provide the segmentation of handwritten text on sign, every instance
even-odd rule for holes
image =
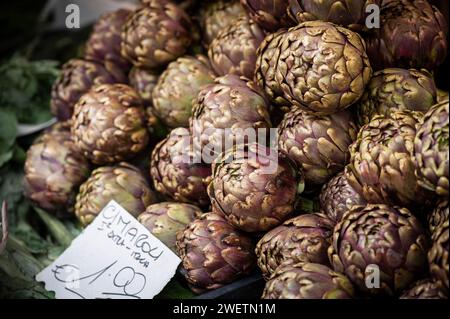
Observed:
[[[62,299],[95,299],[122,298],[145,299],[152,298],[159,293],[174,275],[180,260],[175,254],[155,237],[132,216],[115,202],[111,201],[98,216],[57,260],[37,275],[36,280],[45,282],[47,289],[56,293],[56,297]]]

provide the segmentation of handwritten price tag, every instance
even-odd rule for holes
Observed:
[[[174,253],[155,237],[121,206],[112,200],[98,216],[57,260],[36,276],[36,280],[44,282],[47,290],[55,292],[58,299],[110,299],[114,298],[139,299],[151,299],[161,291],[174,275],[178,266],[181,261]]]

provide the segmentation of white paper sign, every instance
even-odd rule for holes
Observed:
[[[155,237],[120,205],[112,200],[91,224],[74,240],[69,248],[53,263],[36,276],[36,280],[44,282],[47,290],[56,292],[57,299],[151,299],[161,291],[174,275],[178,266],[181,261],[173,252]]]

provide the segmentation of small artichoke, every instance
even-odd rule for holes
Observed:
[[[381,19],[380,24],[380,28],[374,29],[366,35],[367,52],[375,70],[379,70],[392,67],[424,69],[432,70],[443,62],[447,55],[448,46],[446,33],[447,25],[444,17],[436,7],[432,6],[425,0],[392,0],[383,2],[380,15]]]
[[[94,170],[88,180],[80,186],[80,191],[76,199],[75,214],[84,227],[90,224],[101,211],[112,199],[125,208],[131,214],[136,217],[143,212],[148,206],[157,202],[156,196],[150,188],[146,179],[140,171],[135,167],[126,163],[120,163],[115,166],[107,167],[101,167]]]
[[[448,218],[442,225],[435,229],[434,233],[432,234],[432,238],[433,244],[428,254],[428,260],[430,265],[430,269],[431,277],[436,281],[442,283],[446,290],[448,295],[449,283],[449,264],[448,260],[449,248],[449,222]]]
[[[221,76],[232,74],[252,79],[254,75],[257,57],[256,52],[265,37],[265,34],[258,24],[246,17],[242,17],[222,31],[212,42],[209,47],[208,55],[212,66],[216,73]]]
[[[37,205],[43,209],[61,216],[66,216],[73,212],[73,207],[78,188],[89,176],[90,170],[89,162],[84,158],[76,147],[71,138],[70,129],[70,123],[66,122],[56,124],[49,130],[39,137],[28,150],[25,165],[25,194],[29,198]]]
[[[372,71],[365,49],[364,40],[356,33],[330,23],[319,21],[312,21],[303,23],[288,30],[283,30],[268,36],[258,50],[255,78],[258,84],[264,89],[271,100],[279,106],[293,105],[301,107],[307,111],[323,114],[331,114],[345,109],[355,103],[362,97],[364,90],[370,79]]]
[[[143,1],[143,6],[133,13],[124,26],[122,31],[121,54],[137,67],[151,69],[162,68],[179,57],[185,54],[192,41],[191,31],[192,25],[190,20],[186,13],[179,7],[170,1],[152,0]]]
[[[62,71],[59,77],[54,83],[51,94],[51,109],[53,114],[61,121],[69,120],[72,116],[74,106],[82,95],[89,91],[92,86],[102,84],[122,83],[126,82],[126,76],[117,71],[112,72],[112,68],[108,69],[103,65],[97,62],[81,59],[73,59],[62,65]]]
[[[401,295],[400,299],[447,299],[448,297],[440,284],[433,281],[429,279],[425,279],[417,282],[410,288]]]
[[[206,46],[207,46],[217,37],[220,32],[237,21],[239,17],[245,15],[245,12],[238,0],[219,0],[215,1],[204,1],[200,11],[199,18],[200,25],[203,32],[203,40]]]
[[[185,56],[180,58],[170,64],[160,77],[158,82],[153,91],[153,105],[155,113],[161,120],[166,125],[173,128],[189,126],[189,119],[192,113],[192,102],[197,96],[202,86],[214,83],[215,75],[211,68],[208,59],[204,56],[200,55],[196,57]]]
[[[440,196],[448,197],[449,193],[449,101],[447,100],[432,107],[422,120],[418,127],[414,142],[414,157],[418,168],[417,173],[421,186],[429,190],[435,191]]]
[[[146,126],[146,117],[142,102],[136,91],[130,87],[123,84],[107,84],[94,87],[91,91],[81,97],[75,108],[72,123],[72,134],[76,144],[87,158],[88,158],[95,164],[99,165],[110,164],[134,157],[146,147],[149,139],[149,135]]]
[[[306,185],[322,185],[338,172],[343,170],[349,161],[350,157],[348,149],[351,144],[355,141],[358,129],[354,122],[353,116],[351,112],[347,110],[330,115],[317,115],[306,112],[299,108],[293,107],[285,116],[279,127],[279,138],[278,143],[280,150],[284,152],[301,167],[305,176]]]
[[[262,298],[265,299],[353,299],[355,295],[354,289],[350,281],[343,275],[334,271],[325,265],[309,263],[288,264],[283,265],[278,268],[266,284]]]
[[[150,173],[152,177],[155,189],[162,194],[178,202],[190,203],[203,207],[208,207],[210,203],[207,193],[207,187],[211,178],[211,166],[203,163],[197,157],[192,146],[192,140],[187,129],[179,128],[172,131],[167,138],[159,143],[153,151],[152,156]]]
[[[363,197],[356,192],[350,185],[348,182],[344,172],[340,172],[325,185],[324,185],[320,194],[320,206],[323,212],[332,220],[337,223],[341,221],[344,214],[354,206],[367,204]]]
[[[300,23],[305,21],[320,20],[334,23],[355,30],[363,30],[368,16],[366,10],[370,5],[380,6],[382,0],[353,0],[349,1],[345,0],[289,0],[289,6],[288,11],[294,19]]]
[[[159,78],[159,73],[154,71],[133,67],[129,74],[129,82],[130,86],[134,88],[140,96],[143,102],[146,107],[151,107],[153,102],[152,103],[153,90],[157,83]]]
[[[306,214],[290,219],[279,226],[266,233],[262,239],[258,242],[256,249],[256,254],[258,258],[258,265],[266,279],[283,263],[287,261],[298,262],[308,262],[329,265],[327,251],[331,243],[334,226],[334,222],[325,215],[321,214]]]
[[[363,127],[359,133],[357,141],[351,147],[351,158],[350,163],[346,168],[346,174],[349,184],[370,203],[383,203],[391,205],[398,205],[412,209],[417,209],[428,206],[433,198],[433,193],[420,187],[416,174],[416,167],[412,157],[414,146],[414,139],[416,132],[416,126],[418,122],[418,115],[415,113],[396,111],[389,117],[378,115],[367,125]]]
[[[176,252],[176,236],[179,231],[183,231],[185,227],[203,214],[201,210],[197,207],[189,204],[166,202],[159,203],[148,206],[144,212],[138,216],[138,221],[152,233],[156,237],[160,240],[173,251]]]
[[[428,237],[419,222],[407,209],[403,208],[369,204],[365,206],[355,206],[343,216],[342,221],[335,226],[333,238],[333,243],[329,250],[329,258],[336,271],[346,274],[359,290],[373,294],[382,294],[393,295],[402,291],[422,276],[427,269],[427,253],[429,246]],[[376,276],[375,268],[379,269],[379,287],[368,285],[368,283],[375,284],[377,280],[372,281],[371,275]]]
[[[432,76],[428,71],[424,70],[419,71],[412,69],[408,70],[395,68],[381,70],[375,73],[372,78],[363,97],[358,105],[358,119],[360,125],[368,124],[376,114],[387,115],[394,111],[403,111],[407,110],[425,113],[436,103],[437,95],[437,90]]]
[[[242,5],[247,11],[251,19],[255,21],[264,29],[268,31],[272,32],[276,31],[281,28],[290,27],[295,25],[295,22],[289,17],[288,12],[288,0],[241,0]]]
[[[213,164],[213,178],[208,187],[208,191],[214,212],[224,214],[232,225],[246,232],[262,232],[267,231],[279,225],[290,217],[294,213],[296,205],[299,199],[298,195],[304,191],[304,180],[301,172],[291,160],[287,159],[284,155],[259,144],[252,143],[247,145],[239,145],[222,154]]]
[[[85,57],[88,59],[97,61],[103,64],[107,64],[111,63],[116,65],[125,71],[129,69],[129,63],[126,59],[122,57],[120,52],[121,48],[121,31],[123,26],[131,14],[131,11],[126,9],[120,9],[115,11],[106,13],[101,16],[94,25],[93,30],[86,44],[85,51]]]
[[[203,290],[210,290],[219,288],[234,281],[239,278],[252,272],[256,264],[256,259],[254,253],[254,246],[251,239],[244,234],[234,229],[222,216],[212,213],[208,213],[189,224],[184,231],[178,233],[177,240],[177,250],[182,262],[185,277],[192,287],[194,291],[199,292]]]
[[[270,105],[264,95],[257,86],[235,75],[229,75],[216,79],[215,84],[208,85],[201,90],[196,101],[194,101],[193,111],[193,115],[190,121],[190,128],[197,151],[202,152],[203,157],[211,157],[211,160],[215,159],[221,153],[226,150],[226,143],[225,138],[227,137],[237,143],[242,142],[247,129],[253,129],[256,135],[258,129],[267,129],[271,128],[271,124],[269,110]],[[226,134],[231,134],[231,137]]]
[[[449,203],[447,199],[440,201],[436,206],[434,210],[428,216],[428,222],[429,230],[431,234],[435,232],[438,228],[442,227],[445,222],[449,219]]]

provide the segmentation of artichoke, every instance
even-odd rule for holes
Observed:
[[[110,65],[109,69],[105,68],[102,64],[92,61],[80,59],[72,59],[63,65],[61,74],[54,84],[51,93],[51,109],[53,114],[61,121],[65,121],[70,119],[73,113],[74,106],[82,95],[89,91],[92,86],[102,84],[122,83],[126,82],[126,77],[117,70],[113,70],[114,66]]]
[[[126,163],[120,163],[115,166],[107,167],[101,167],[94,170],[88,180],[80,186],[80,191],[76,199],[75,214],[84,227],[90,224],[101,211],[112,199],[125,208],[131,214],[136,217],[143,212],[148,206],[157,202],[157,198],[150,188],[146,179],[140,171],[135,167]]]
[[[440,284],[436,283],[429,279],[425,279],[417,282],[409,289],[404,292],[399,299],[447,299],[448,297]]]
[[[449,101],[447,100],[432,107],[421,122],[418,127],[414,142],[414,157],[418,167],[417,174],[419,178],[420,185],[426,189],[434,191],[441,196],[448,197],[449,193]]]
[[[185,56],[180,58],[170,64],[160,77],[158,82],[153,91],[153,104],[155,113],[165,125],[175,128],[180,127],[188,127],[190,118],[192,111],[192,105],[193,99],[197,97],[201,87],[208,84],[214,83],[215,75],[206,57],[200,55],[196,57]]]
[[[159,143],[153,151],[152,156],[150,173],[152,177],[155,189],[162,194],[178,202],[190,203],[203,207],[208,207],[210,203],[206,188],[210,181],[211,175],[211,169],[210,165],[204,164],[197,160],[197,156],[192,147],[192,140],[187,129],[179,128],[172,131],[167,138]]]
[[[247,11],[251,19],[255,21],[263,28],[268,31],[272,32],[276,31],[281,28],[288,27],[295,25],[295,23],[289,16],[287,11],[288,9],[288,0],[241,0],[242,4]]]
[[[66,122],[54,125],[51,129],[40,136],[28,150],[25,165],[25,193],[27,197],[44,210],[63,216],[73,213],[73,207],[78,188],[89,176],[90,170],[89,162],[84,158],[76,147],[71,138],[70,131],[70,123]]]
[[[151,107],[153,102],[152,103],[153,90],[157,83],[159,78],[159,74],[154,71],[133,67],[129,74],[129,80],[130,86],[134,88],[140,96],[143,102],[146,107]]]
[[[296,262],[308,262],[329,265],[327,250],[330,245],[334,227],[334,222],[326,216],[322,214],[305,214],[291,219],[279,226],[266,233],[262,239],[258,242],[256,249],[256,254],[258,258],[258,265],[262,272],[265,278],[269,278],[281,264],[287,261]]]
[[[355,294],[354,289],[350,281],[345,276],[334,271],[325,265],[310,263],[302,263],[292,264],[288,263],[283,265],[278,268],[266,284],[262,298],[265,299],[353,299]]]
[[[382,6],[380,15],[381,19],[380,24],[380,28],[368,33],[365,38],[367,46],[367,52],[375,70],[379,70],[392,67],[424,69],[432,70],[439,65],[444,62],[447,55],[447,49],[448,45],[446,35],[447,24],[444,17],[437,8],[432,6],[425,0],[395,0],[393,1],[384,1]]]
[[[353,0],[349,1],[345,0],[289,0],[289,4],[288,11],[294,19],[300,23],[302,22],[314,20],[320,20],[330,22],[350,28],[350,29],[359,30],[365,29],[366,20],[368,15],[366,11],[367,7],[371,5],[380,6],[382,0]]]
[[[228,75],[228,76],[217,78],[214,84],[204,87],[200,92],[196,101],[194,101],[193,111],[193,115],[190,121],[190,128],[194,140],[194,144],[198,152],[202,152],[203,158],[210,157],[211,161],[216,158],[221,153],[226,150],[226,137],[233,140],[233,142],[238,143],[243,140],[248,130],[253,130],[252,132],[256,134],[258,129],[267,129],[271,128],[271,124],[269,110],[270,105],[263,94],[256,85],[251,82],[247,82],[235,75]]]
[[[293,105],[301,107],[307,111],[323,114],[331,114],[345,109],[359,100],[362,96],[365,88],[370,79],[372,71],[362,38],[356,33],[330,23],[319,21],[312,21],[303,23],[288,30],[282,30],[267,37],[259,48],[255,77],[258,84],[264,89],[271,100],[276,104],[282,107]]]
[[[217,37],[220,32],[236,22],[237,19],[246,14],[239,2],[239,0],[218,0],[216,1],[205,1],[204,5],[201,8],[199,16],[199,20],[203,35],[203,40],[206,46],[207,46]]]
[[[72,123],[72,134],[76,144],[87,158],[89,158],[93,163],[98,165],[109,164],[132,158],[146,147],[149,139],[149,135],[146,126],[145,113],[141,99],[135,90],[123,84],[107,84],[97,86],[81,97],[75,108]]]
[[[418,115],[415,113],[396,111],[389,117],[378,115],[367,125],[363,127],[359,133],[357,141],[351,146],[351,158],[350,163],[346,168],[346,174],[349,184],[370,203],[383,203],[391,205],[398,205],[412,209],[417,209],[428,206],[433,199],[433,193],[421,188],[415,173],[416,167],[412,157],[414,146],[415,129],[418,122]]]
[[[284,155],[259,144],[253,143],[246,145],[239,145],[222,154],[213,164],[213,179],[208,187],[208,191],[214,212],[224,214],[232,225],[246,232],[262,232],[267,231],[279,225],[290,217],[294,212],[299,196],[304,191],[304,180],[301,172],[294,163],[287,159]]]
[[[392,111],[403,111],[407,110],[425,113],[436,103],[437,91],[432,75],[425,70],[418,71],[413,69],[409,70],[394,68],[383,70],[376,72],[369,83],[366,91],[358,106],[358,120],[361,125],[368,124],[376,114],[386,115],[389,116]]]
[[[197,207],[189,204],[166,202],[154,204],[147,207],[147,210],[138,216],[138,221],[152,233],[156,237],[160,240],[173,251],[176,252],[176,236],[179,231],[183,231],[185,227],[203,214],[201,210]]]
[[[177,58],[185,54],[192,41],[191,33],[192,25],[189,18],[183,10],[175,4],[169,1],[153,0],[143,1],[143,6],[133,13],[124,26],[122,31],[121,54],[137,67],[154,69],[163,67]]]
[[[279,127],[279,137],[278,142],[280,150],[284,152],[301,167],[305,176],[306,185],[322,185],[338,172],[343,170],[348,162],[350,157],[348,148],[355,141],[358,130],[354,122],[351,112],[347,110],[330,115],[316,115],[306,112],[299,108],[293,107],[285,116]]]
[[[221,76],[229,74],[233,74],[252,79],[254,75],[256,62],[256,52],[259,46],[265,38],[265,34],[258,24],[246,17],[242,17],[222,31],[212,42],[209,47],[208,54],[212,66],[216,73]]]
[[[131,13],[131,11],[126,9],[120,9],[115,11],[106,13],[101,16],[94,25],[93,30],[86,44],[85,51],[85,58],[93,60],[101,62],[99,63],[107,64],[111,63],[116,65],[125,71],[129,69],[129,63],[126,59],[122,57],[120,52],[121,48],[121,30]]]
[[[432,278],[436,281],[441,283],[445,288],[448,295],[449,283],[449,265],[448,261],[449,247],[449,218],[440,226],[436,228],[432,236],[433,244],[428,254],[428,259],[430,266],[430,271]]]
[[[419,222],[407,209],[403,208],[369,204],[365,206],[355,206],[343,216],[342,221],[335,226],[333,238],[333,243],[329,250],[329,257],[336,271],[346,274],[359,290],[373,294],[382,294],[393,295],[405,289],[427,271],[427,253],[429,246],[428,237]],[[379,287],[367,285],[367,283],[374,284],[370,275],[376,276],[375,267],[379,269]]]
[[[428,224],[430,233],[434,233],[438,228],[442,227],[445,222],[449,219],[449,203],[447,199],[439,202],[436,206],[434,210],[428,216]]]
[[[340,172],[325,185],[323,187],[319,197],[321,210],[332,220],[337,223],[341,221],[344,214],[354,206],[357,205],[366,205],[366,202],[363,197],[358,194],[349,184],[345,175],[344,172]]]
[[[183,232],[179,232],[177,238],[177,251],[182,260],[182,266],[187,280],[195,291],[210,290],[219,288],[234,281],[240,277],[250,274],[256,265],[254,251],[254,246],[250,238],[238,231],[228,224],[224,217],[213,213],[208,213],[189,224]]]

